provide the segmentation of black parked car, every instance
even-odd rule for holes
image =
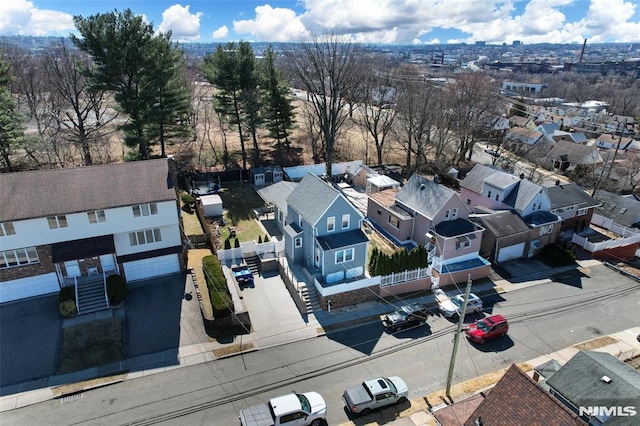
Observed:
[[[395,332],[405,328],[407,328],[423,324],[427,322],[428,312],[425,306],[420,304],[403,305],[395,311],[383,317],[383,323],[385,327]]]

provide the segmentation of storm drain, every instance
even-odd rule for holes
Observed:
[[[84,398],[83,397],[84,392],[79,392],[81,393],[77,393],[65,396],[61,398],[60,399],[60,403],[65,403],[74,401],[80,399]]]

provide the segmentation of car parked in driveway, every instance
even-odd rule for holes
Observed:
[[[493,315],[481,319],[471,324],[465,328],[465,334],[470,341],[481,344],[493,339],[506,335],[508,331],[508,321],[501,315]]]
[[[450,297],[441,289],[435,289],[434,294],[439,306],[439,310],[444,317],[456,319],[461,314],[464,300],[464,295],[460,294]],[[470,292],[465,312],[465,315],[471,313],[481,312],[483,308],[482,300],[478,296]]]

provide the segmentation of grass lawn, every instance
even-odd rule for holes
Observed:
[[[224,241],[229,235],[228,226],[235,227],[236,235],[240,242],[257,241],[260,236],[264,239],[265,233],[254,218],[253,210],[264,206],[264,202],[251,185],[247,183],[225,183],[219,194],[223,203],[225,221],[227,225],[221,229],[221,240],[224,245]]]
[[[89,368],[100,366],[123,360],[125,356],[124,327],[124,317],[114,317],[85,323],[65,328],[63,334],[57,374],[62,374],[79,371]]]

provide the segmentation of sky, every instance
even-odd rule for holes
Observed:
[[[581,43],[586,39],[591,43],[619,43],[640,42],[640,0],[193,0],[189,1],[139,0],[2,0],[0,7],[0,35],[65,36],[75,32],[73,17],[79,15],[83,17],[128,9],[151,23],[156,31],[166,32],[170,30],[174,41],[207,43],[244,40],[259,42],[298,42],[326,34],[345,36],[355,42],[381,44],[441,44],[485,42],[489,44],[510,44],[516,39],[526,44],[545,43]]]

